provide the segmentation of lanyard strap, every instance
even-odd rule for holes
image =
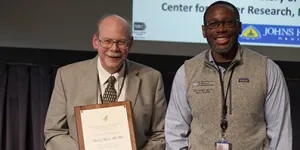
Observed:
[[[226,96],[225,93],[224,86],[224,82],[222,78],[222,74],[220,69],[218,65],[219,78],[221,87],[222,97],[222,114],[221,119],[220,126],[222,130],[222,138],[226,137],[225,136],[226,131],[228,127],[228,122],[226,118],[227,114],[227,107],[228,109],[227,102],[227,98],[229,90],[229,89],[231,86],[231,82],[232,76],[235,68],[235,66],[232,70],[230,74],[229,80],[227,84]]]

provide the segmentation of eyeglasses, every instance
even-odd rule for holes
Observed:
[[[121,40],[105,39],[101,39],[103,40],[98,39],[100,43],[100,45],[104,48],[111,48],[115,42],[119,48],[127,48],[129,44],[129,41],[125,39]]]
[[[236,24],[237,23],[241,22],[238,20],[240,19],[236,19],[234,20],[218,21],[209,21],[205,22],[205,23],[204,25],[210,29],[215,29],[219,27],[221,23],[225,28],[233,28]]]

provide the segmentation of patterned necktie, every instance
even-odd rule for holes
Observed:
[[[108,83],[108,84],[105,90],[103,97],[103,103],[106,103],[115,102],[117,98],[117,92],[115,88],[114,87],[114,83],[116,82],[116,78],[114,76],[110,76],[108,80],[107,79]]]

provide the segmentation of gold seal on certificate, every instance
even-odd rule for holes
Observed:
[[[136,145],[133,124],[131,102],[129,101],[121,101],[123,102],[118,102],[102,104],[97,104],[82,106],[77,106],[74,108],[76,121],[78,138],[79,146],[80,150],[132,150],[136,150]]]

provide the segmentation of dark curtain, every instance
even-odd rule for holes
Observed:
[[[56,73],[58,66],[39,65],[21,64],[12,64],[0,63],[0,150],[44,150],[44,136],[43,132],[45,117],[50,99]],[[300,79],[297,73],[293,74],[293,71],[290,75],[294,75],[293,78],[287,79],[287,82],[289,89],[291,101],[291,105],[294,141],[293,144],[294,149],[300,149],[300,144],[297,142],[300,137],[300,130],[298,127],[300,123],[299,119],[300,109],[298,109],[300,105],[300,98],[299,94],[300,84]],[[169,93],[171,88],[171,85],[175,72],[167,72],[162,70],[162,73],[165,79],[166,96],[169,97]]]
[[[299,107],[300,105],[300,95],[297,93],[299,93],[300,85],[300,79],[287,79],[287,83],[289,90],[291,102],[291,115],[292,119],[293,135],[293,150],[300,150],[300,143],[298,143],[298,142],[300,138],[300,130],[299,125],[300,127],[300,121],[299,117],[300,111]]]
[[[44,136],[43,132],[45,117],[50,99],[56,72],[58,67],[52,66],[42,66],[26,64],[0,64],[0,150],[44,150]]]

